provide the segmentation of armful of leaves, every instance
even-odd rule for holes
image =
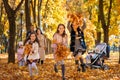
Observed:
[[[26,44],[24,50],[24,52],[23,57],[25,54],[29,55],[32,49],[32,45],[30,44]]]

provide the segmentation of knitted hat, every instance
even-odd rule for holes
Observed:
[[[23,46],[23,42],[21,41],[19,42],[18,43],[19,46]]]

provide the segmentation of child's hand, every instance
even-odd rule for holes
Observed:
[[[30,52],[33,53],[34,53],[33,47]]]
[[[31,60],[30,58],[30,62],[33,62],[32,58]]]
[[[34,54],[34,51],[32,51],[31,50],[30,55]]]

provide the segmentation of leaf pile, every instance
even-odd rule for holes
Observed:
[[[61,70],[61,66],[59,66],[57,67],[59,71],[60,72],[56,73],[54,72],[54,68],[53,66],[55,62],[53,59],[48,59],[48,57],[45,61],[45,63],[43,65],[37,64],[39,72],[39,74],[38,75],[34,75],[31,79],[31,77],[29,77],[28,67],[26,66],[22,67],[18,67],[18,64],[14,64],[10,63],[10,64],[1,63],[0,66],[0,80],[32,80],[30,79],[35,80],[62,80]],[[74,60],[72,59],[67,59],[66,58],[65,63],[66,73],[65,71],[66,80],[119,80],[120,78],[120,64],[112,64],[108,62],[107,64],[108,64],[110,68],[109,70],[104,70],[106,71],[99,69],[91,69],[87,68],[87,71],[83,73],[84,72],[77,72],[77,68],[75,67],[78,67],[74,64]]]
[[[61,44],[57,44],[57,49],[55,55],[55,57],[56,61],[64,59],[70,54],[70,50],[65,46]]]
[[[27,44],[25,45],[24,54],[28,54],[26,55],[30,54],[31,48],[32,50],[32,45],[31,44]]]

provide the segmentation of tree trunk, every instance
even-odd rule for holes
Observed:
[[[30,13],[30,4],[29,0],[25,0],[25,12],[26,24],[26,28],[28,32],[30,29],[31,22]]]
[[[3,3],[1,1],[1,7],[0,5],[1,10],[0,15],[0,25],[1,23],[3,12]]]
[[[108,14],[107,25],[106,23],[104,14],[103,9],[103,0],[99,0],[99,10],[100,18],[102,26],[102,27],[104,34],[104,43],[105,41],[108,45],[109,38],[109,34],[108,36],[110,23],[110,18],[112,5],[112,0],[110,0],[110,6],[108,10]]]
[[[96,45],[100,43],[101,41],[101,32],[97,32],[97,36]]]
[[[0,39],[0,45],[2,45],[2,41],[3,41],[2,37],[4,30],[4,24],[2,22],[3,8],[3,3],[1,1],[0,10],[1,10],[0,15],[0,36],[1,34]],[[2,49],[0,49],[1,51],[2,54]]]
[[[8,63],[13,62],[11,63],[15,63],[15,45],[14,47],[15,39],[15,34],[16,30],[15,26],[16,28],[15,21],[15,15],[14,17],[15,13],[14,13],[10,16],[8,16],[9,24],[10,28],[9,26],[9,42],[8,55]]]
[[[108,45],[109,38],[109,34],[108,36],[109,32],[110,21],[111,15],[112,4],[112,0],[110,0],[110,5],[108,10],[108,14],[107,25],[104,32],[104,43],[105,41]]]
[[[49,0],[47,0],[45,5],[45,9],[43,17],[44,21],[45,20],[47,19],[47,15],[48,5]],[[43,30],[46,30],[46,27],[47,25],[45,21],[43,24]]]
[[[109,31],[106,25],[106,29],[105,27],[103,31],[104,33],[104,42],[108,44],[109,38],[109,34],[108,36]]]
[[[42,4],[42,0],[39,1],[39,0],[38,1],[38,26],[41,27],[40,23],[41,25],[41,17],[40,13]]]
[[[101,29],[100,22],[100,16],[98,12],[98,19],[97,30],[96,29],[97,33],[97,39],[95,44],[97,45],[98,44],[101,42],[101,31],[100,27]]]
[[[15,15],[17,11],[18,11],[24,0],[21,0],[21,1],[18,5],[15,10],[11,8],[9,4],[8,5],[8,0],[3,0],[4,5],[7,15],[9,23],[9,39],[8,52],[8,63],[15,63],[15,44],[14,46],[15,40],[16,28],[15,21],[16,17],[15,16],[17,15]]]
[[[36,25],[36,0],[34,0],[34,10],[33,10],[34,12],[33,16],[34,14],[34,22]]]
[[[33,6],[33,1],[31,0],[32,9],[33,19],[35,24],[36,22],[36,0],[34,0],[34,4]],[[38,1],[39,1],[40,0],[38,0]]]

